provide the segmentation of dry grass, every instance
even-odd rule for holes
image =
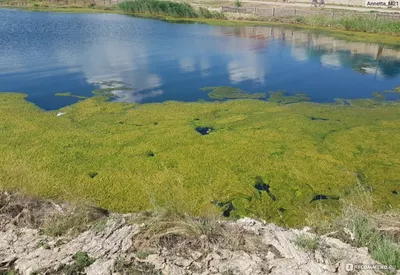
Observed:
[[[384,264],[392,266],[400,270],[400,244],[395,241],[391,236],[382,233],[379,229],[376,220],[369,214],[351,205],[345,208],[342,219],[340,220],[340,224],[346,229],[350,231],[351,238],[357,247],[368,247],[369,252],[374,259]],[[400,231],[400,228],[396,229]]]
[[[5,225],[10,223],[17,226],[23,226],[37,228],[42,227],[46,220],[50,217],[56,214],[58,210],[50,200],[45,200],[26,196],[20,193],[0,192],[0,222],[1,227],[5,226]]]
[[[40,198],[27,196],[20,193],[2,191],[0,194],[0,229],[10,224],[21,227],[38,228],[48,235],[55,236],[60,236],[69,233],[77,233],[83,231],[93,224],[93,222],[101,220],[108,215],[108,211],[95,207],[82,204],[73,205],[69,204],[61,204],[49,199],[45,200]]]
[[[352,191],[352,196],[340,200],[340,208],[341,213],[337,213],[326,216],[323,215],[322,209],[316,209],[309,217],[308,222],[316,227],[316,231],[321,234],[325,234],[339,239],[354,246],[361,247],[367,247],[372,257],[376,260],[384,264],[392,266],[400,269],[400,218],[399,211],[377,212],[374,206],[373,187],[369,185],[365,177],[359,174],[355,174],[355,180],[357,187]],[[306,240],[302,242],[303,246],[308,246],[314,243]]]
[[[305,234],[300,234],[299,236],[298,234],[294,240],[294,244],[299,247],[305,250],[310,252],[314,252],[319,248],[321,240],[320,240],[319,236],[314,235],[310,236]]]
[[[233,223],[220,222],[216,216],[204,217],[193,217],[188,215],[168,212],[159,212],[145,216],[145,222],[143,228],[134,238],[134,244],[133,246],[136,251],[150,251],[162,248],[166,248],[173,251],[186,252],[192,250],[212,250],[218,248],[223,248],[233,250],[242,250],[249,251],[262,250],[261,245],[261,240],[256,236],[246,231]]]

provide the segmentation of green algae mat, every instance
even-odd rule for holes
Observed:
[[[89,201],[107,209],[124,212],[151,210],[165,208],[200,215],[215,213],[229,217],[251,216],[289,225],[304,225],[306,216],[318,207],[333,211],[338,209],[341,200],[355,196],[360,187],[370,193],[376,210],[400,209],[400,104],[396,102],[377,103],[371,99],[365,104],[320,104],[304,102],[289,104],[250,99],[194,103],[168,102],[160,104],[145,104],[113,103],[98,95],[57,111],[44,111],[25,100],[24,94],[0,93],[0,188],[17,189],[28,194],[54,198]]]

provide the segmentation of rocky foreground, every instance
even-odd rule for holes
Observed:
[[[90,275],[127,274],[295,274],[383,274],[372,270],[355,270],[350,273],[346,270],[346,264],[379,264],[370,257],[366,248],[357,248],[327,235],[317,237],[308,227],[301,230],[284,228],[246,218],[235,221],[216,221],[212,224],[198,223],[196,219],[176,222],[155,219],[151,214],[146,218],[131,214],[110,214],[106,211],[100,212],[105,215],[93,223],[93,219],[85,221],[92,224],[77,232],[65,234],[44,229],[59,226],[59,221],[45,224],[37,222],[46,217],[54,215],[52,211],[65,212],[66,206],[50,203],[30,205],[36,216],[28,216],[28,211],[21,206],[15,211],[16,206],[3,200],[1,207],[0,258],[0,274],[86,274]],[[5,214],[5,209],[9,208],[14,209],[13,214]],[[67,215],[75,215],[71,212]]]

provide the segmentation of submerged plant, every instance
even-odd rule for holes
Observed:
[[[63,92],[61,93],[56,93],[55,96],[66,97],[73,97],[81,99],[84,99],[88,97],[85,96],[75,95],[69,92]]]
[[[213,99],[247,99],[245,98],[252,99],[261,99],[266,97],[266,93],[249,93],[237,88],[226,86],[221,86],[217,87],[205,87],[200,89],[206,91],[210,90],[213,91],[208,93],[208,96]]]
[[[309,101],[311,98],[304,93],[297,93],[294,95],[286,95],[288,94],[284,91],[278,91],[276,92],[269,92],[270,96],[268,100],[272,102],[280,103],[285,104],[302,102],[307,101]]]

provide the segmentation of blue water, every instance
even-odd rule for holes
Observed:
[[[47,110],[55,109],[77,102],[76,98],[54,96],[60,92],[70,92],[77,95],[92,96],[91,91],[102,87],[101,82],[110,80],[121,81],[132,87],[131,91],[116,91],[117,101],[140,102],[161,102],[169,100],[184,101],[210,100],[201,88],[207,86],[234,86],[250,92],[263,92],[284,90],[291,94],[298,92],[307,93],[315,102],[330,102],[337,98],[370,98],[373,92],[391,89],[400,85],[400,51],[383,45],[345,42],[323,34],[273,27],[223,27],[198,24],[173,24],[160,21],[115,14],[77,14],[34,12],[0,9],[0,91],[28,93],[28,100]]]

